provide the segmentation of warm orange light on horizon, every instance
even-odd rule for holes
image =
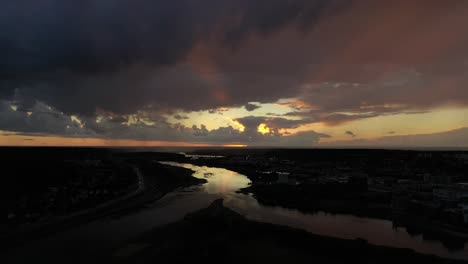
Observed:
[[[234,148],[243,148],[248,146],[249,145],[241,144],[227,144],[223,145],[223,147]]]
[[[47,146],[56,147],[219,147],[240,148],[247,147],[248,145],[239,143],[217,144],[166,141],[145,141],[141,140],[119,139],[87,138],[60,137],[60,136],[33,135],[29,136],[16,134],[16,132],[0,131],[0,146],[10,146],[33,147]]]
[[[18,135],[13,132],[0,131],[0,146],[29,146],[33,147],[40,146],[67,147],[215,147],[219,145],[204,143],[177,142],[171,141],[149,141],[125,139],[82,138],[65,137],[55,136],[31,135],[32,136]]]

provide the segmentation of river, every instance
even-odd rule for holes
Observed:
[[[373,244],[394,247],[410,248],[421,253],[437,255],[442,257],[468,260],[468,246],[456,251],[450,250],[438,241],[424,240],[420,235],[412,236],[403,227],[394,227],[391,221],[386,220],[320,212],[313,214],[307,214],[294,210],[277,207],[264,206],[260,204],[250,195],[235,192],[249,185],[250,181],[246,176],[226,169],[201,166],[171,162],[162,162],[163,164],[183,167],[194,171],[194,177],[207,179],[207,184],[181,189],[167,195],[161,199],[146,205],[141,209],[119,217],[110,217],[94,221],[86,225],[44,238],[19,248],[11,254],[10,263],[53,262],[65,262],[70,263],[70,259],[80,262],[86,262],[91,263],[95,256],[112,252],[116,247],[123,246],[125,242],[159,226],[182,219],[185,214],[207,207],[214,199],[223,198],[226,206],[244,215],[249,219],[303,229],[315,234],[348,239],[362,238]]]

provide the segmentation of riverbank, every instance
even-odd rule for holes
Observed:
[[[354,262],[369,263],[394,263],[400,261],[411,263],[465,263],[461,261],[450,260],[432,256],[419,254],[409,249],[401,249],[371,245],[362,239],[348,240],[314,235],[297,229],[247,220],[245,217],[223,206],[223,200],[216,200],[208,208],[189,214],[181,221],[164,226],[126,243],[114,251],[111,257],[114,263],[149,263],[155,260],[174,263],[208,261],[221,261],[225,263],[236,263],[248,261],[255,261],[271,263],[297,262],[342,263]]]
[[[192,176],[193,171],[187,169],[164,165],[156,162],[142,160],[139,162],[132,161],[138,180],[139,184],[136,190],[114,200],[108,201],[85,210],[62,216],[53,217],[48,221],[7,229],[2,234],[2,241],[10,248],[23,244],[35,239],[66,230],[70,228],[86,224],[97,219],[113,215],[120,215],[127,214],[142,207],[146,204],[160,199],[165,195],[177,189],[206,183],[205,179],[198,179]]]
[[[395,226],[404,227],[408,229],[413,235],[423,235],[424,239],[440,241],[449,248],[455,250],[462,249],[468,240],[468,233],[465,228],[441,223],[417,215],[409,214],[403,214],[399,211],[395,212],[392,207],[392,192],[379,192],[370,190],[355,192],[351,191],[347,192],[325,191],[320,187],[316,187],[313,185],[296,185],[271,183],[265,183],[264,180],[265,175],[258,172],[258,168],[246,165],[242,166],[223,159],[212,159],[191,162],[201,166],[209,166],[220,167],[241,173],[246,176],[252,181],[252,185],[239,191],[246,194],[252,194],[259,203],[268,206],[279,206],[285,208],[294,209],[306,213],[315,213],[319,211],[334,214],[346,214],[365,217],[382,219],[392,221]]]
[[[328,199],[324,198],[310,199],[305,198],[301,199],[296,196],[300,196],[301,192],[292,190],[287,191],[283,190],[280,195],[276,189],[281,188],[289,189],[287,186],[280,187],[254,185],[243,189],[239,192],[252,194],[260,204],[273,207],[278,206],[285,208],[297,210],[304,213],[313,214],[319,212],[323,212],[331,214],[337,214],[352,215],[361,217],[381,219],[391,221],[395,227],[404,227],[412,236],[422,235],[425,240],[441,241],[446,247],[452,250],[460,250],[464,248],[465,244],[468,240],[468,233],[451,226],[433,222],[425,218],[416,215],[404,214],[397,214],[393,212],[391,207],[383,204],[376,203],[369,199],[356,199],[356,197],[348,199]],[[288,197],[285,199],[278,199],[278,197]]]
[[[145,191],[145,179],[138,168],[134,167],[133,170],[137,178],[138,185],[137,183],[136,189],[125,195],[96,205],[95,207],[85,209],[71,213],[72,214],[51,216],[49,218],[39,221],[27,224],[25,224],[15,228],[11,228],[3,233],[3,238],[13,244],[19,243],[20,241],[24,241],[28,238],[36,237],[47,234],[53,231],[53,230],[58,231],[66,227],[73,226],[73,223],[83,223],[91,221],[92,219],[99,218],[104,213],[110,213],[110,209],[114,207],[118,204],[131,199],[137,196]]]

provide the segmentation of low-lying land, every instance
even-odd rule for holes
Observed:
[[[193,171],[186,169],[160,164],[156,159],[170,158],[171,154],[158,154],[154,157],[143,156],[139,153],[130,153],[123,155],[119,152],[103,149],[22,148],[0,148],[0,153],[4,152],[6,161],[3,168],[9,174],[4,178],[5,185],[1,186],[6,198],[6,205],[3,209],[7,219],[0,226],[0,231],[2,238],[10,246],[26,242],[33,238],[60,231],[111,214],[121,214],[142,206],[146,203],[159,199],[167,193],[179,188],[205,183],[206,180],[192,177]]]
[[[217,200],[207,208],[186,216],[182,221],[165,226],[127,243],[114,251],[113,258],[114,263],[152,263],[156,261],[164,263],[186,263],[191,262],[198,263],[209,262],[238,263],[250,262],[267,263],[312,263],[397,263],[401,261],[405,263],[463,263],[457,261],[444,259],[433,256],[418,254],[411,250],[370,245],[364,240],[349,240],[319,236],[288,227],[250,221],[239,214],[223,206],[222,200]]]

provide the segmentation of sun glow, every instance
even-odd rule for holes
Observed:
[[[245,130],[245,126],[241,124],[241,123],[236,120],[232,120],[233,127],[241,132],[244,132]]]
[[[244,148],[248,146],[244,144],[226,144],[224,145],[223,146],[223,147],[234,148]]]
[[[259,125],[257,131],[262,134],[266,134],[270,133],[270,129],[271,128],[267,127],[267,125],[262,123],[262,124]]]

